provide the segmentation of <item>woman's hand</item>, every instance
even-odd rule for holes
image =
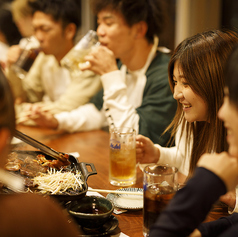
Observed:
[[[188,236],[191,237],[202,237],[201,232],[197,229],[196,229]]]
[[[228,205],[232,211],[235,207],[236,203],[236,191],[234,190],[232,191],[231,191],[227,193],[226,194],[221,196],[219,200],[224,203]]]
[[[157,163],[159,159],[160,155],[160,150],[156,147],[155,147],[153,142],[148,138],[144,136],[140,135],[139,134],[136,138],[136,154],[137,162],[144,163]]]

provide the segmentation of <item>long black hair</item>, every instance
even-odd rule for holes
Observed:
[[[237,45],[232,52],[227,62],[225,73],[225,79],[226,79],[225,83],[228,88],[229,92],[229,98],[230,102],[236,106],[238,110],[238,65],[238,43]]]
[[[234,31],[223,29],[221,30],[211,30],[200,33],[186,39],[177,46],[172,56],[168,67],[169,75],[169,81],[172,92],[174,92],[173,73],[175,62],[178,62],[179,66],[182,71],[186,81],[193,91],[198,95],[206,102],[208,109],[207,121],[201,121],[187,122],[184,115],[181,103],[178,102],[177,111],[175,116],[172,122],[167,129],[172,129],[172,135],[175,135],[180,125],[182,129],[181,138],[183,133],[185,133],[186,139],[186,149],[185,154],[191,149],[191,158],[189,175],[192,175],[198,160],[204,153],[218,152],[226,151],[228,147],[226,139],[226,131],[222,122],[217,116],[218,111],[223,102],[225,81],[224,72],[227,60],[233,49],[238,42],[238,34]]]
[[[4,36],[7,42],[6,43],[10,46],[18,44],[22,36],[18,29],[18,28],[13,20],[13,18],[10,6],[9,4],[4,4],[0,6],[0,31]]]

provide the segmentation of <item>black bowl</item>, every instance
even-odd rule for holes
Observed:
[[[95,196],[86,196],[76,201],[72,201],[69,205],[68,207],[68,211],[72,216],[76,218],[78,223],[83,227],[90,228],[98,228],[108,221],[113,211],[114,207],[111,201],[103,197]]]

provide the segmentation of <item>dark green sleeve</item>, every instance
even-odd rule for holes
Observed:
[[[146,73],[147,78],[147,82],[144,90],[143,101],[141,106],[137,108],[137,112],[140,118],[139,123],[139,133],[150,138],[153,142],[165,146],[170,138],[170,133],[167,133],[162,136],[162,134],[166,128],[172,120],[175,114],[177,106],[177,103],[173,96],[169,86],[168,77],[168,68],[169,56],[161,53],[159,53],[153,61],[148,69]]]
[[[167,133],[162,136],[162,134],[172,120],[176,111],[177,104],[173,97],[172,93],[169,86],[168,79],[168,68],[169,56],[165,54],[158,53],[156,57],[152,62],[146,73],[147,80],[144,91],[142,104],[136,110],[140,118],[139,121],[139,133],[150,138],[153,142],[165,146],[169,140],[171,134]],[[93,102],[99,111],[103,107],[103,89],[90,100]]]
[[[101,109],[103,106],[103,89],[101,89],[95,96],[94,95],[90,101],[90,102],[94,104],[98,110],[102,110]]]

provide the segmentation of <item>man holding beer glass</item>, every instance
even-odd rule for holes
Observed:
[[[36,0],[32,1],[28,1],[33,13],[32,22],[35,38],[40,42],[41,53],[37,56],[36,60],[23,80],[15,77],[9,78],[14,86],[17,80],[21,82],[22,87],[26,95],[26,101],[31,103],[21,104],[19,110],[24,112],[28,111],[34,113],[34,109],[45,110],[49,110],[52,114],[71,110],[78,107],[79,105],[87,103],[92,96],[101,88],[101,83],[99,77],[92,72],[88,71],[83,74],[79,77],[73,77],[66,68],[61,67],[60,62],[63,57],[73,48],[76,35],[80,22],[80,16],[78,8],[74,0],[61,0],[57,1],[51,0]],[[23,122],[24,120],[20,113],[18,116],[18,122]],[[30,119],[26,115],[25,120]]]
[[[99,129],[106,125],[120,127],[130,127],[136,130],[137,133],[145,134],[153,140],[165,145],[169,138],[169,134],[161,135],[175,114],[176,109],[176,105],[169,87],[167,70],[169,57],[161,48],[158,48],[159,37],[164,26],[164,11],[161,5],[162,1],[158,0],[125,0],[119,1],[111,0],[107,1],[103,0],[92,0],[92,6],[94,11],[97,16],[98,27],[97,32],[101,46],[95,48],[85,59],[87,62],[80,70],[91,70],[100,75],[103,86],[103,90],[98,93],[88,104],[79,107],[71,112],[61,113],[54,116],[38,114],[39,117],[35,120],[39,125],[72,132]]]

